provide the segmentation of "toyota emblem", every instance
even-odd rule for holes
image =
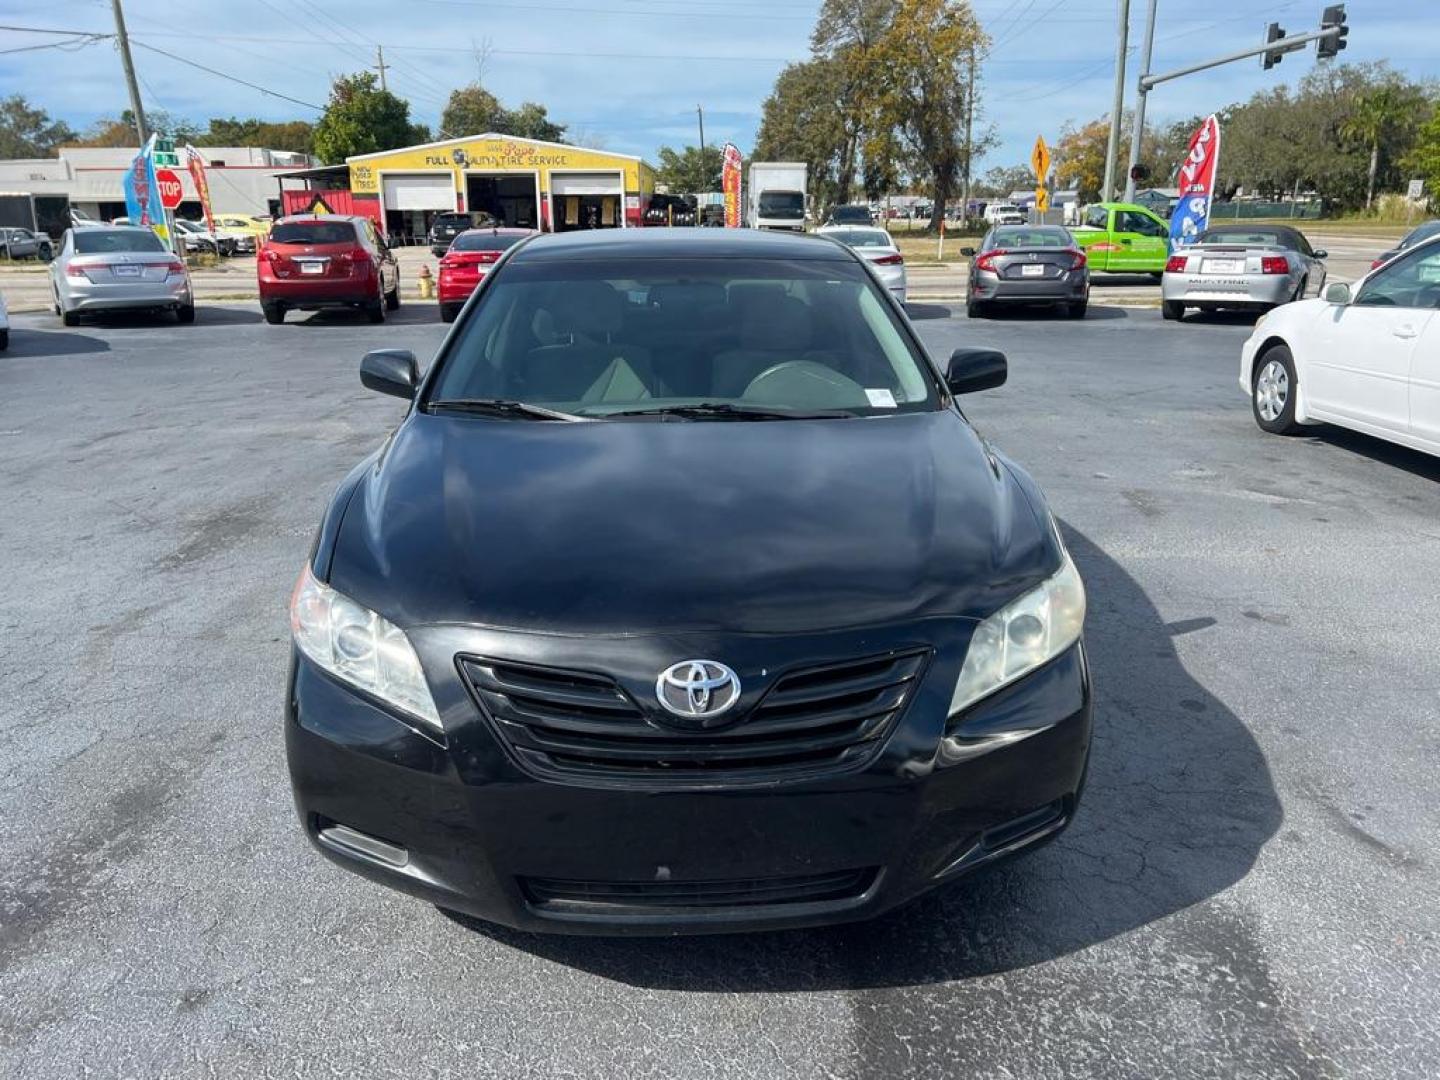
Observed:
[[[671,715],[691,722],[692,726],[709,727],[737,703],[741,693],[740,681],[734,671],[724,664],[710,660],[688,660],[674,664],[661,673],[656,682],[656,696],[662,707]]]

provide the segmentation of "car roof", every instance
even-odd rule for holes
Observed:
[[[732,229],[716,230],[620,228],[545,234],[536,237],[515,251],[511,261],[558,261],[566,259],[592,259],[637,260],[668,258],[741,258],[814,260],[819,261],[855,258],[844,247],[832,241],[820,243],[814,236],[752,229]]]
[[[1273,232],[1277,237],[1288,240],[1293,243],[1301,242],[1305,239],[1298,229],[1285,225],[1258,223],[1247,224],[1243,222],[1226,222],[1207,226],[1201,235],[1207,235],[1213,233],[1242,232]]]

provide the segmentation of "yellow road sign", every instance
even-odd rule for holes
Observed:
[[[1031,158],[1032,168],[1038,180],[1043,182],[1048,173],[1051,159],[1049,150],[1042,136],[1037,136]]]
[[[1043,213],[1049,210],[1050,203],[1048,189],[1041,187],[1037,187],[1036,192],[1036,200],[1035,207],[1038,212]]]

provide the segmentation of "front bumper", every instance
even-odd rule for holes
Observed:
[[[299,656],[293,661],[286,700],[286,746],[297,807],[307,836],[328,858],[353,871],[441,906],[516,928],[546,932],[605,934],[706,933],[816,925],[868,918],[1057,834],[1073,817],[1085,774],[1091,730],[1091,693],[1083,645],[1077,645],[1036,672],[976,705],[945,741],[945,713],[959,663],[940,663],[941,646],[879,752],[858,770],[745,784],[589,781],[537,775],[499,738],[454,671],[438,686],[432,656],[418,640],[446,730],[443,738],[424,734],[368,698],[340,684]]]
[[[1218,307],[1269,308],[1288,302],[1294,294],[1299,280],[1289,275],[1271,274],[1206,275],[1200,274],[1166,272],[1162,278],[1162,300],[1172,302],[1180,302],[1190,305],[1212,305]]]

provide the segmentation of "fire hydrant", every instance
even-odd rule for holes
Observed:
[[[419,294],[422,299],[433,299],[435,295],[434,279],[427,263],[422,265],[417,275]]]

